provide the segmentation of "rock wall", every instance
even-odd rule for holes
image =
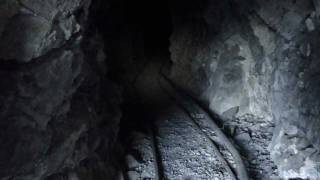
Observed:
[[[116,174],[115,159],[110,155],[114,148],[120,114],[118,107],[120,100],[119,89],[106,78],[105,58],[103,40],[94,27],[89,27],[94,14],[88,11],[98,5],[99,1],[95,1],[91,7],[91,0],[73,0],[69,1],[59,0],[5,0],[0,2],[0,72],[1,76],[0,85],[1,90],[0,95],[0,131],[0,179],[25,180],[47,179],[52,180],[67,179],[112,179]]]
[[[249,142],[243,147],[248,156],[250,149],[257,149],[256,158],[249,158],[250,165],[258,160],[264,167],[272,165],[267,156],[262,160],[257,157],[269,152],[278,169],[281,178],[308,178],[315,179],[319,178],[319,125],[320,104],[319,93],[319,55],[317,51],[319,32],[319,1],[294,1],[290,0],[280,1],[265,1],[261,0],[243,1],[230,0],[226,1],[200,1],[196,5],[191,1],[182,1],[176,0],[171,3],[173,15],[174,32],[171,37],[170,51],[173,65],[169,76],[179,85],[187,90],[200,100],[207,104],[209,108],[223,119],[223,123],[231,129],[231,134],[240,139],[239,143]],[[271,143],[265,136],[267,131],[272,130],[273,123],[277,126],[273,132],[273,139]],[[250,143],[264,138],[266,142],[261,142],[261,148],[250,147]],[[254,124],[266,124],[254,128]],[[236,124],[239,130],[233,129]],[[265,148],[269,144],[269,150]]]

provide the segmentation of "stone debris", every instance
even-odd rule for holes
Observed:
[[[130,142],[128,153],[132,153],[126,156],[127,176],[128,176],[130,180],[143,180],[145,179],[154,180],[158,179],[158,170],[156,157],[155,150],[153,146],[153,140],[152,136],[137,132],[133,132],[130,139],[131,139],[131,144]]]
[[[235,119],[229,120],[224,123],[224,128],[226,132],[230,132],[230,127],[235,129],[233,134],[231,134],[236,144],[240,145],[241,153],[248,164],[247,168],[252,177],[256,179],[267,179],[271,177],[277,179],[278,177],[278,171],[276,166],[271,159],[269,148],[271,141],[275,125],[271,122],[268,122],[262,119],[252,116],[248,115]]]

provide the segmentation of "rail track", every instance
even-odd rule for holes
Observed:
[[[163,111],[154,116],[157,120],[148,120],[147,131],[144,135],[146,140],[141,141],[139,154],[151,157],[138,157],[136,162],[132,163],[127,169],[123,176],[125,180],[169,180],[188,179],[192,180],[205,179],[209,180],[213,179],[248,180],[249,178],[244,163],[240,154],[232,142],[217,125],[214,120],[206,110],[199,105],[197,101],[176,86],[168,79],[161,74],[155,75],[157,82],[154,89],[157,89],[159,96],[169,101],[167,111]],[[148,146],[148,148],[141,148],[141,147]],[[226,154],[231,155],[226,158]],[[218,177],[215,173],[220,174]],[[136,148],[139,152],[139,147]]]

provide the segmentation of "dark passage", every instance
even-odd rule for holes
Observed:
[[[124,62],[128,64],[122,64],[124,60],[122,56],[120,58],[118,53],[114,53],[115,56],[119,58],[120,62],[112,61],[113,68],[110,74],[116,79],[121,79],[125,87],[127,87],[124,91],[124,101],[121,106],[122,108],[123,116],[121,120],[120,136],[125,139],[132,130],[147,131],[151,126],[150,122],[154,117],[152,108],[147,106],[141,102],[144,98],[143,95],[136,86],[138,79],[142,76],[143,72],[149,63],[157,61],[161,65],[169,62],[170,57],[169,50],[169,41],[172,30],[172,19],[169,7],[169,2],[160,0],[151,1],[145,0],[132,1],[130,0],[124,0],[116,2],[118,11],[124,12],[120,16],[123,22],[114,29],[106,29],[106,36],[111,38],[111,42],[115,39],[121,38],[121,36],[130,36],[123,43],[130,47],[126,50],[133,54],[132,62],[132,66],[128,66],[129,61]],[[128,53],[123,50],[123,54]],[[126,72],[130,75],[125,76]],[[160,65],[156,71],[159,71]]]
[[[153,55],[156,53],[163,53],[163,51],[167,51],[169,46],[169,37],[172,31],[171,16],[169,8],[168,0],[156,0],[152,1],[144,0],[133,1],[129,0],[124,0],[125,5],[125,14],[128,21],[128,25],[138,26],[139,30],[143,33],[144,45],[144,49],[145,53],[149,55]]]
[[[161,156],[157,147],[157,132],[155,122],[163,108],[163,103],[167,103],[165,99],[161,99],[163,95],[158,93],[161,91],[157,85],[157,78],[162,66],[170,61],[169,44],[169,39],[172,32],[171,14],[170,13],[168,2],[159,0],[154,1],[140,0],[139,1],[123,0],[124,20],[125,23],[123,27],[129,36],[131,47],[128,47],[133,55],[132,62],[132,67],[125,64],[114,63],[119,69],[119,71],[112,71],[115,79],[121,79],[122,85],[125,87],[124,92],[124,101],[121,106],[122,113],[123,115],[120,122],[120,130],[119,135],[126,154],[123,160],[123,169],[129,173],[124,173],[124,178],[129,180],[139,178],[154,178],[163,179],[163,168],[161,160]],[[142,169],[146,174],[139,176],[131,173],[136,173],[132,166],[132,162],[137,160],[147,168]],[[128,76],[124,75],[128,72]],[[130,60],[125,62],[130,63]]]

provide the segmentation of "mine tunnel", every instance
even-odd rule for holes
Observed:
[[[319,48],[320,4],[318,0],[297,1],[293,0],[251,0],[247,1],[231,0],[152,0],[74,0],[70,1],[56,0],[1,0],[0,6],[0,180],[204,180],[219,180],[320,179],[320,142],[319,138],[320,92],[320,55]]]

